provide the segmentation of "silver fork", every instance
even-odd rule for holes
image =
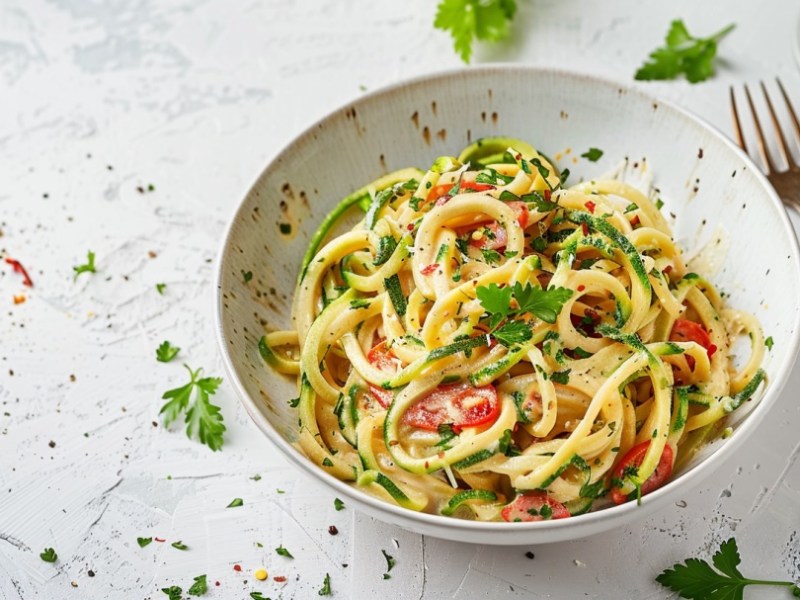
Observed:
[[[767,107],[779,142],[778,150],[781,157],[788,168],[779,171],[769,152],[763,131],[753,103],[749,88],[745,85],[744,90],[753,120],[758,151],[763,165],[765,174],[785,204],[800,211],[800,166],[795,162],[783,131],[777,117],[763,80],[760,85],[765,98]],[[741,129],[733,86],[730,86],[730,97],[734,128],[738,144],[744,151],[749,153],[748,148]],[[780,80],[776,78],[777,83],[787,108],[798,140],[800,138],[800,123],[786,92]]]

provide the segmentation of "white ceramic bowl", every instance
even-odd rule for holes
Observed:
[[[219,343],[229,376],[250,416],[262,431],[293,463],[371,516],[423,534],[469,542],[510,545],[551,542],[582,537],[607,530],[667,506],[717,468],[736,447],[751,442],[758,423],[774,403],[789,374],[798,346],[800,264],[795,236],[778,197],[751,161],[723,135],[683,110],[624,86],[582,75],[510,65],[457,70],[404,82],[362,97],[311,126],[267,166],[237,210],[225,236],[219,262],[216,315]],[[664,212],[678,215],[673,224],[676,239],[690,251],[722,230],[724,251],[712,280],[730,295],[729,304],[756,314],[775,343],[765,362],[769,383],[765,391],[732,419],[735,434],[708,446],[665,486],[644,497],[640,506],[632,502],[568,519],[527,523],[472,522],[410,511],[376,499],[320,470],[295,448],[297,415],[286,401],[296,395],[295,382],[272,371],[261,359],[256,345],[265,328],[288,328],[294,282],[308,239],[324,216],[341,198],[384,173],[407,166],[426,168],[438,155],[452,155],[477,137],[503,135],[524,139],[552,157],[571,149],[559,163],[573,171],[572,181],[597,176],[627,156],[635,163],[645,156],[665,203]],[[592,146],[605,151],[600,163],[571,159]],[[291,223],[292,234],[281,234],[278,222]],[[242,272],[252,271],[252,281],[243,282]]]

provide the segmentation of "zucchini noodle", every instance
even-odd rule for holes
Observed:
[[[756,318],[727,307],[711,283],[688,269],[653,196],[615,179],[588,181],[568,188],[551,161],[521,140],[487,137],[464,149],[459,157],[439,157],[427,172],[411,168],[389,174],[342,200],[315,234],[302,264],[294,297],[293,330],[267,332],[258,344],[261,355],[274,370],[298,378],[299,446],[322,469],[372,494],[409,509],[475,520],[529,521],[570,517],[600,506],[636,499],[663,484],[699,447],[720,434],[726,416],[751,398],[763,381],[764,336]],[[751,351],[740,369],[735,366],[731,348],[737,336],[749,336]],[[359,207],[365,214],[351,230],[333,236],[348,212]]]

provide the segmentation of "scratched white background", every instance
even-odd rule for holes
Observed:
[[[157,424],[161,393],[186,379],[180,362],[223,375],[213,336],[212,287],[213,264],[225,222],[269,158],[315,119],[363,93],[404,77],[459,65],[448,36],[431,28],[436,2],[170,0],[4,0],[0,8],[0,253],[23,261],[36,284],[30,291],[5,264],[0,269],[0,599],[166,598],[159,589],[173,583],[187,589],[196,575],[207,574],[212,586],[208,598],[241,599],[254,590],[274,598],[315,598],[327,571],[336,598],[663,598],[669,595],[652,580],[664,568],[690,555],[705,556],[734,533],[743,552],[743,571],[756,577],[800,580],[800,402],[800,369],[755,437],[698,490],[688,490],[678,505],[619,531],[571,543],[511,548],[473,546],[425,538],[374,521],[348,508],[336,513],[331,494],[291,469],[254,428],[226,383],[217,396],[229,428],[223,452],[217,453]],[[800,102],[800,73],[792,54],[799,28],[797,3],[784,0],[751,2],[522,0],[512,42],[477,50],[477,61],[516,61],[602,74],[630,83],[636,67],[662,39],[671,18],[685,17],[691,31],[706,35],[733,21],[739,26],[722,45],[723,62],[716,80],[694,86],[681,81],[642,86],[691,109],[729,133],[727,85],[779,75]],[[182,348],[179,359],[167,365],[155,362],[155,347],[166,338]],[[89,249],[97,253],[98,274],[72,279],[72,266],[83,262]],[[748,590],[747,598],[788,598],[783,590]],[[52,545],[60,557],[53,566],[40,560],[39,552]],[[382,548],[398,561],[388,581]],[[253,570],[266,566],[271,579],[256,583]],[[137,536],[167,539],[139,549]],[[295,555],[294,561],[274,554],[281,543]],[[244,498],[243,508],[225,509],[234,496]],[[169,546],[179,539],[190,547],[184,553]],[[13,305],[14,294],[27,294],[26,303]],[[163,297],[154,290],[157,282],[168,284]]]

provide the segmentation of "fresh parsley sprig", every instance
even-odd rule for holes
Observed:
[[[780,586],[791,588],[793,596],[800,598],[800,587],[793,582],[754,580],[745,578],[738,569],[741,560],[735,538],[730,538],[720,546],[719,550],[711,558],[716,571],[705,560],[693,558],[686,559],[683,564],[679,563],[664,571],[655,578],[658,583],[676,592],[682,597],[691,600],[742,600],[744,588],[749,585],[761,585]]]
[[[708,38],[696,38],[689,33],[682,19],[672,21],[665,39],[665,45],[656,49],[650,53],[649,58],[635,73],[635,80],[663,80],[674,79],[683,72],[689,82],[694,83],[704,81],[714,75],[714,60],[716,56],[718,42],[734,29],[735,25],[731,24]]]
[[[159,412],[163,415],[164,425],[168,426],[174,422],[185,412],[186,432],[188,437],[192,438],[196,437],[214,451],[221,449],[223,442],[223,434],[226,429],[219,407],[210,403],[209,396],[215,394],[223,378],[213,377],[200,378],[201,368],[194,371],[187,365],[183,365],[190,373],[190,381],[186,385],[166,391],[161,398],[167,400]]]
[[[483,41],[500,41],[508,36],[510,29],[509,25],[516,13],[517,8],[516,0],[440,0],[434,22],[435,27],[444,31],[449,32],[453,40],[455,51],[465,63],[469,63],[472,53],[473,42],[475,39]]]

